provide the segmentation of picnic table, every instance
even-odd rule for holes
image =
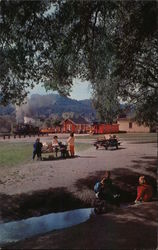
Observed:
[[[115,138],[111,138],[109,139],[102,139],[96,141],[96,143],[95,141],[93,145],[97,148],[95,149],[99,149],[100,147],[104,147],[106,150],[111,147],[115,147],[117,150],[119,145],[120,145],[120,141],[119,141]]]
[[[68,146],[67,145],[60,142],[59,143],[58,145],[48,145],[48,147],[42,148],[42,159],[44,158],[43,155],[48,154],[49,154],[50,159],[51,158],[53,157],[54,159],[54,154],[56,158],[58,157],[58,153],[60,153],[60,157],[59,155],[60,158],[65,158],[69,157],[68,148]]]

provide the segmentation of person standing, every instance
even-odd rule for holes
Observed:
[[[70,153],[70,156],[73,157],[74,157],[75,153],[74,145],[75,137],[74,139],[74,134],[75,133],[71,132],[69,137],[67,141]]]
[[[56,158],[59,150],[59,146],[58,137],[55,135],[53,138],[52,145],[54,152],[55,150]]]
[[[41,142],[40,143],[40,138],[37,138],[33,146],[33,160],[34,160],[36,155],[37,155],[37,159],[40,160],[41,160],[41,156],[42,146],[43,146]]]

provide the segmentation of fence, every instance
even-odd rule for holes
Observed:
[[[8,139],[15,138],[13,139],[19,138],[34,137],[39,136],[37,137],[44,136],[48,136],[48,133],[44,134],[43,133],[40,133],[36,134],[18,134],[14,135],[10,134],[0,134],[0,138],[4,139],[3,140]]]

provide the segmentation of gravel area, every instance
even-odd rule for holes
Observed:
[[[0,195],[7,195],[11,196],[15,195],[32,193],[36,191],[40,191],[56,188],[64,188],[73,193],[79,192],[79,186],[77,183],[83,184],[85,192],[85,182],[93,177],[98,176],[98,173],[103,174],[105,170],[111,170],[113,180],[124,182],[130,186],[134,177],[135,182],[141,174],[146,175],[156,182],[157,174],[156,166],[157,160],[157,147],[156,143],[132,143],[124,140],[118,150],[112,149],[107,150],[103,149],[96,150],[93,146],[87,150],[80,152],[76,152],[76,157],[63,160],[37,161],[31,161],[26,164],[21,166],[1,169],[0,182]],[[77,226],[57,232],[54,232],[12,245],[7,249],[97,249],[115,250],[128,249],[155,249],[157,244],[157,201],[138,207],[132,207],[127,210],[120,209],[109,214],[95,216],[87,222]],[[87,142],[87,140],[82,139],[82,142]],[[88,140],[90,144],[94,140]],[[28,142],[29,138],[23,140]],[[29,139],[33,142],[33,138]],[[91,194],[94,192],[91,189]]]

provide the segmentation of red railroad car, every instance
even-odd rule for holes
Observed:
[[[99,123],[97,124],[93,124],[92,127],[92,133],[97,134],[105,134],[118,133],[119,131],[119,124],[102,124],[104,123],[100,124]]]

